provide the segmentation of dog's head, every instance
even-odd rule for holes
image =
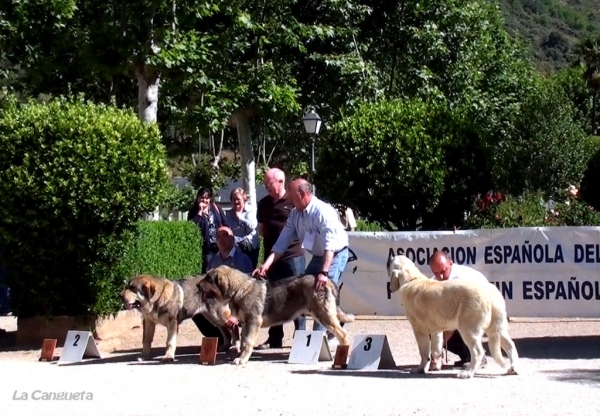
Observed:
[[[395,292],[401,288],[405,284],[415,279],[422,278],[426,278],[412,261],[407,257],[403,255],[398,255],[388,260],[387,266],[388,274],[390,281],[390,288],[391,292]]]
[[[129,281],[126,286],[120,294],[121,299],[126,309],[138,309],[142,308],[150,303],[156,292],[157,288],[157,283],[154,277],[147,275],[142,275],[134,278]]]
[[[208,271],[204,277],[196,285],[201,296],[204,301],[208,299],[214,299],[219,302],[225,301],[224,296],[227,290],[228,284],[228,275],[230,274],[231,268],[225,265],[221,265]]]

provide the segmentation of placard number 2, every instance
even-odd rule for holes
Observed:
[[[308,347],[310,344],[312,334],[308,334],[310,335],[307,335],[307,341],[306,346]]]
[[[369,351],[371,348],[372,339],[371,337],[367,337],[365,340],[365,346],[362,348],[366,351]]]
[[[75,343],[74,341],[73,346],[78,346],[78,341],[80,340],[80,336],[81,335],[77,334],[75,336]]]

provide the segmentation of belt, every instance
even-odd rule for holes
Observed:
[[[343,248],[339,250],[334,252],[334,256],[347,249],[349,247],[347,246],[343,247]]]
[[[334,252],[333,255],[335,256],[341,252],[349,248],[347,247],[349,246],[347,246],[343,247],[343,248],[339,250]],[[322,255],[312,255],[315,257],[323,257],[323,253]]]

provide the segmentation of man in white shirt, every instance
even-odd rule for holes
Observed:
[[[303,249],[312,254],[312,258],[307,267],[305,273],[317,276],[315,287],[316,291],[320,290],[330,278],[337,286],[348,261],[348,235],[342,224],[334,207],[313,195],[313,187],[309,182],[303,179],[296,179],[289,186],[288,193],[294,206],[287,219],[286,224],[273,247],[271,252],[261,267],[256,269],[253,274],[264,277],[273,262],[280,258],[292,241],[299,239]],[[327,330],[316,321],[313,326],[313,330],[320,331]],[[299,329],[303,330],[306,326],[305,321],[299,319]]]
[[[457,279],[465,279],[483,282],[490,284],[487,278],[480,272],[468,266],[458,264],[454,264],[449,254],[444,251],[435,251],[429,260],[429,266],[434,275],[435,279],[441,281]],[[459,356],[461,360],[454,363],[455,366],[462,366],[470,362],[471,357],[470,352],[463,340],[458,331],[455,330],[451,331],[444,331],[444,338],[447,350]],[[485,358],[482,365],[487,362]]]

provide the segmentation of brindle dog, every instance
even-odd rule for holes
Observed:
[[[204,299],[214,299],[223,306],[228,305],[232,314],[242,322],[241,345],[241,355],[234,360],[234,364],[244,364],[248,362],[255,345],[259,328],[279,325],[292,320],[302,314],[310,314],[337,337],[341,345],[350,345],[347,332],[340,323],[354,322],[354,316],[346,313],[338,306],[339,292],[334,282],[328,281],[325,287],[318,292],[314,292],[316,276],[310,275],[291,277],[274,282],[259,280],[227,266],[220,266],[207,272],[204,278],[198,281],[197,286]]]

